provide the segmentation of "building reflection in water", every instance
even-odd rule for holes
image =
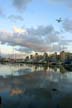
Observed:
[[[8,70],[8,72],[7,77],[0,77],[0,95],[3,96],[3,100],[5,97],[5,100],[6,98],[5,103],[7,99],[9,103],[9,99],[12,103],[13,100],[13,103],[18,102],[17,98],[18,99],[23,103],[25,102],[26,104],[25,99],[29,101],[31,101],[31,99],[35,100],[35,101],[39,99],[39,100],[44,99],[42,100],[46,99],[45,101],[47,100],[48,103],[48,99],[52,99],[52,97],[58,94],[59,94],[59,91],[61,94],[61,90],[64,94],[66,90],[66,93],[68,90],[70,94],[70,90],[72,93],[72,72],[67,71],[63,66],[54,66],[50,67],[47,65],[17,65],[13,66],[15,65],[10,65],[10,67],[5,65],[3,66],[2,66],[1,70],[2,72],[5,71],[5,76],[7,72],[7,68]],[[5,70],[4,71],[4,67],[5,67],[6,70]],[[8,107],[6,108],[10,108],[12,107]],[[4,74],[0,73],[2,75]],[[3,70],[3,71],[2,71],[2,68]],[[63,91],[64,89],[64,92]],[[20,98],[21,97],[23,98]],[[17,104],[18,106],[18,103]]]

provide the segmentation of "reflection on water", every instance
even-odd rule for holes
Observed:
[[[61,97],[67,94],[72,93],[72,72],[71,72],[67,70],[62,66],[57,66],[59,67],[53,66],[50,67],[46,65],[22,65],[18,64],[13,65],[9,64],[10,65],[0,65],[0,96],[2,96],[3,100],[3,108],[35,108],[41,108],[43,107],[48,108],[48,107],[49,103],[51,106],[50,102],[52,102],[54,103],[53,106],[49,107],[50,108],[57,108],[55,107],[59,99],[63,98]]]
[[[0,76],[5,76],[3,77],[10,75],[12,75],[17,76],[15,75],[19,76],[17,75],[23,75],[28,74],[32,72],[41,71],[46,71],[44,72],[49,71],[58,72],[65,73],[69,71],[67,70],[62,66],[56,67],[57,66],[49,67],[47,66],[49,65],[10,65],[12,64],[6,65],[1,65],[0,63]]]
[[[18,95],[23,94],[24,90],[23,92],[22,90],[18,88],[16,89],[11,89],[10,94],[10,96]]]

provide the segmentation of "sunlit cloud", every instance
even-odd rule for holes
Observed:
[[[55,28],[51,25],[47,25],[49,26],[39,26],[36,28],[26,28],[22,29],[24,28],[19,28],[15,26],[13,28],[13,32],[4,31],[0,31],[0,40],[2,44],[6,44],[6,43],[11,46],[21,46],[17,49],[15,50],[17,51],[29,53],[34,52],[32,51],[39,52],[51,52],[58,51],[58,52],[64,49],[66,49],[66,47],[70,41],[62,41],[61,37],[62,37],[60,33],[54,29]]]
[[[27,33],[26,29],[19,28],[15,26],[14,25],[13,30],[15,33]]]
[[[30,28],[26,29],[18,28],[15,26],[13,27],[13,31],[12,33],[8,32],[1,31],[0,34],[1,35],[0,39],[2,44],[8,43],[9,45],[14,46],[18,46],[25,47],[27,48],[23,49],[24,51],[28,52],[29,48],[31,51],[36,51],[43,52],[50,51],[49,48],[50,50],[50,45],[56,42],[59,42],[60,38],[59,35],[52,25],[48,25],[50,26],[47,26],[43,27],[45,26],[40,26],[36,28]],[[21,48],[20,50],[22,50]]]

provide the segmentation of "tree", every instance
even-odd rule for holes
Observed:
[[[28,61],[29,60],[29,56],[26,56],[25,61]]]
[[[33,55],[30,55],[30,59],[33,59]]]
[[[48,62],[48,54],[45,52],[43,56],[44,60],[44,61]]]

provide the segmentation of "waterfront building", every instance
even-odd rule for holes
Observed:
[[[61,61],[65,61],[67,57],[66,58],[66,53],[63,51],[61,51],[60,54],[60,59]]]

